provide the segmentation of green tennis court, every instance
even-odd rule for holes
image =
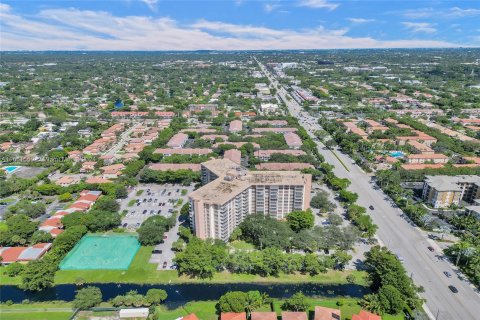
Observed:
[[[95,234],[91,235],[85,235],[67,255],[60,264],[60,270],[127,270],[137,252],[140,247],[137,237],[133,235],[117,234],[106,234],[100,235]]]

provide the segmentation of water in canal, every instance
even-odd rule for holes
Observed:
[[[209,300],[216,300],[225,293],[229,291],[243,291],[256,290],[266,293],[271,297],[276,298],[286,298],[297,292],[301,291],[308,296],[331,297],[339,296],[362,297],[369,292],[368,288],[353,284],[331,285],[325,285],[305,283],[299,284],[266,284],[244,283],[220,284],[191,284],[151,285],[129,284],[103,283],[94,283],[89,285],[98,287],[102,292],[103,300],[108,300],[116,296],[125,294],[131,290],[136,290],[139,294],[144,294],[150,289],[154,288],[166,290],[168,297],[166,303],[175,304],[183,304],[190,301]],[[62,285],[58,285],[50,289],[40,292],[34,292],[24,291],[16,286],[0,286],[0,302],[11,300],[15,303],[19,303],[26,299],[33,301],[47,301],[56,300],[71,301],[74,299],[75,293],[80,287],[73,284],[66,284]]]

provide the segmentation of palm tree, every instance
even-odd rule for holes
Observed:
[[[457,252],[457,257],[455,265],[457,266],[460,260],[462,254],[463,254],[470,248],[470,244],[469,243],[464,241],[460,241],[456,246]]]

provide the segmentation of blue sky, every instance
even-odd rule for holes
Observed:
[[[186,50],[209,49],[229,50],[248,49],[311,49],[336,48],[432,47],[480,46],[480,1],[402,0],[291,0],[287,1],[239,0],[194,1],[184,0],[88,0],[78,1],[2,0],[0,4],[0,50]]]

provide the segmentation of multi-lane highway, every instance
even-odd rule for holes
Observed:
[[[475,291],[471,284],[458,278],[456,274],[456,268],[450,263],[440,258],[443,255],[440,248],[421,230],[409,224],[402,216],[401,210],[395,207],[388,196],[387,196],[371,182],[371,178],[362,169],[355,165],[347,155],[337,151],[336,155],[342,160],[342,164],[337,157],[320,142],[317,142],[319,152],[325,157],[325,161],[333,165],[335,175],[342,178],[348,178],[352,183],[348,190],[355,192],[359,195],[358,204],[368,208],[371,204],[375,210],[369,210],[370,215],[379,228],[377,234],[380,242],[402,258],[405,268],[417,285],[425,289],[421,296],[426,299],[425,309],[430,318],[438,320],[475,319],[480,319],[480,297]],[[277,89],[277,98],[285,102],[291,115],[297,118],[311,136],[314,137],[314,131],[321,129],[316,118],[301,110],[301,106],[292,98],[284,88],[280,87],[275,77],[267,70],[263,64],[259,63],[261,69]],[[453,293],[447,286],[452,285],[458,289],[458,293]],[[434,247],[435,251],[431,252],[427,249],[428,245]],[[445,270],[454,276],[449,278],[444,274]]]

